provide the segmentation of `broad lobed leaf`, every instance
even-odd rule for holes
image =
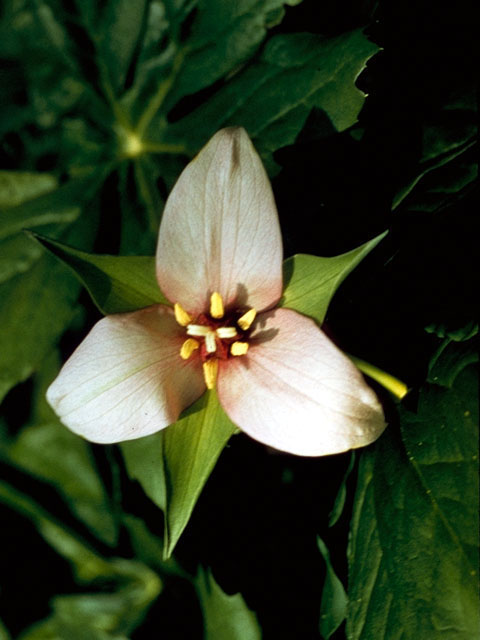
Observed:
[[[372,450],[364,453],[361,461],[349,556],[350,569],[348,637],[353,639],[382,638],[414,639],[419,637],[438,638],[453,637],[466,640],[475,636],[480,622],[477,605],[478,561],[478,536],[476,523],[478,508],[478,408],[475,370],[466,361],[449,388],[427,383],[421,390],[417,412],[401,409],[400,418],[402,443],[391,426]]]

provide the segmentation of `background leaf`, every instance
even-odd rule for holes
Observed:
[[[153,120],[149,134],[152,140],[167,143],[183,144],[186,148],[199,147],[219,128],[230,125],[244,126],[267,162],[267,155],[281,146],[293,143],[305,122],[310,111],[314,107],[324,110],[336,130],[341,131],[355,123],[365,95],[355,87],[355,81],[368,59],[378,50],[359,30],[331,39],[305,34],[290,34],[273,37],[267,44],[258,61],[238,73],[206,103],[171,126],[163,133],[157,120]],[[189,131],[188,142],[184,135]]]
[[[247,606],[240,593],[233,595],[227,595],[215,581],[210,571],[200,568],[195,579],[196,587],[204,615],[205,632],[204,636],[205,640],[261,640],[261,632],[254,614]]]
[[[322,637],[328,640],[335,632],[346,618],[348,599],[343,585],[336,574],[331,562],[329,551],[322,539],[317,538],[318,547],[326,564],[327,570],[322,595],[320,614],[320,623],[319,627]]]
[[[478,441],[476,433],[478,407],[473,390],[476,385],[475,370],[466,365],[458,374],[451,388],[427,384],[420,392],[418,410],[414,413],[405,409],[401,413],[401,431],[403,446],[390,426],[372,452],[365,454],[361,464],[352,530],[353,536],[349,554],[350,566],[350,609],[346,633],[352,638],[416,638],[419,634],[431,638],[443,638],[447,632],[460,639],[475,636],[480,621],[477,606],[478,535],[475,523],[478,504]]]

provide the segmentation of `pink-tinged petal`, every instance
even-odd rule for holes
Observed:
[[[310,319],[288,309],[279,309],[260,315],[247,355],[221,362],[217,384],[220,403],[233,422],[252,438],[277,449],[298,455],[317,456],[337,453],[369,444],[379,436],[385,427],[384,415],[376,396],[366,384],[359,371]]]
[[[119,442],[151,434],[175,422],[182,410],[194,402],[205,391],[201,363],[197,357],[184,362],[178,354],[185,336],[183,328],[177,324],[170,309],[160,304],[136,312],[108,316],[98,322],[65,364],[47,392],[47,399],[64,424],[76,433],[94,442],[105,443]]]
[[[173,302],[178,302],[191,313],[196,314],[208,310],[210,294],[217,290],[222,296],[226,307],[247,305],[262,311],[275,305],[282,293],[282,243],[276,208],[269,180],[261,162],[246,132],[240,128],[230,128],[219,131],[182,172],[167,201],[160,228],[156,258],[158,282],[163,293]]]

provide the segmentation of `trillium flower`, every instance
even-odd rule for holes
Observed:
[[[182,411],[209,389],[216,387],[221,406],[235,425],[254,439],[279,450],[306,456],[332,454],[369,444],[378,437],[386,425],[379,401],[353,363],[330,341],[313,320],[293,310],[276,307],[282,295],[282,244],[278,218],[271,187],[262,163],[244,129],[232,128],[219,131],[181,174],[166,204],[159,232],[155,271],[160,288],[173,307],[158,304],[137,311],[108,316],[98,322],[66,363],[47,392],[47,398],[65,425],[81,436],[98,443],[112,443],[150,435],[175,422]]]

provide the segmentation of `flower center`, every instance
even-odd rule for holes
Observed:
[[[237,310],[225,313],[222,297],[219,293],[215,292],[211,296],[209,314],[202,313],[195,319],[177,303],[174,306],[175,317],[178,323],[186,328],[187,337],[180,350],[181,359],[188,360],[197,350],[203,363],[203,369],[206,385],[209,390],[215,387],[218,369],[218,359],[225,360],[232,356],[235,357],[247,354],[249,346],[248,340],[251,326],[256,316],[256,310],[252,308],[245,312]]]

